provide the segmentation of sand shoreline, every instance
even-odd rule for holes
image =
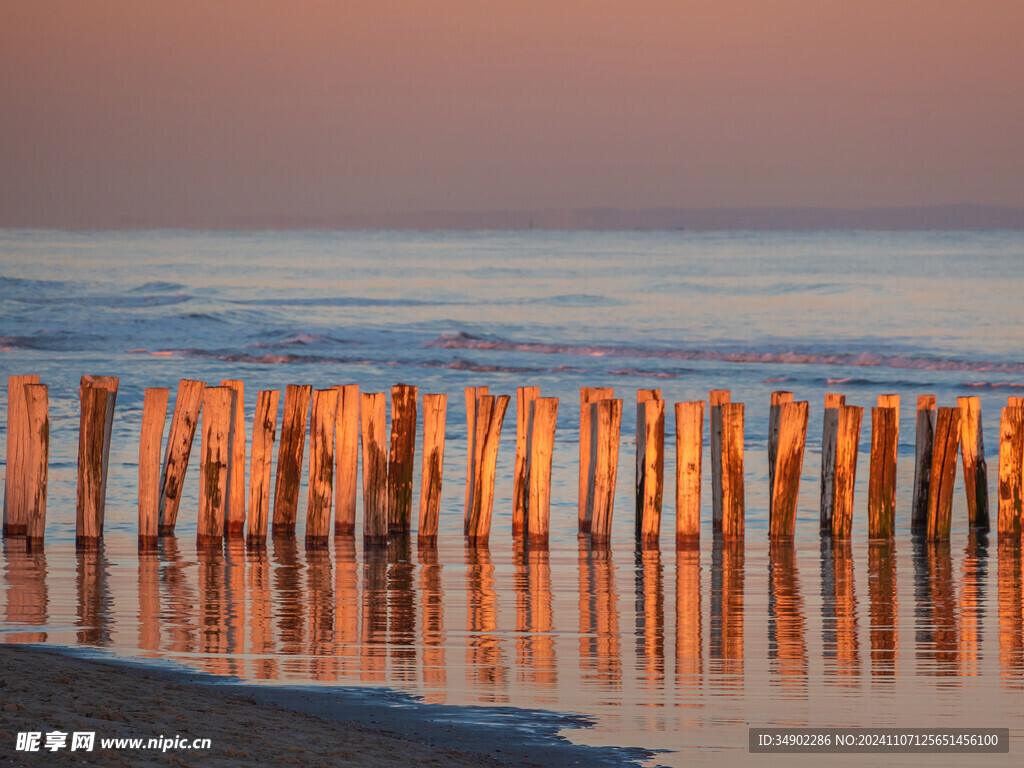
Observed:
[[[424,703],[389,689],[302,688],[255,685],[117,659],[81,658],[74,649],[0,644],[0,755],[4,764],[55,765],[59,764],[234,766],[272,763],[352,766],[415,765],[473,766],[629,766],[651,756],[641,750],[602,749],[575,745],[556,735],[561,728],[586,725],[585,719],[556,713],[500,707],[459,707]],[[96,732],[96,751],[16,751],[17,733],[27,731]],[[99,738],[150,738],[211,739],[210,750],[100,749]]]

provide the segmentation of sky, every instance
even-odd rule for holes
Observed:
[[[614,0],[280,0],[1,0],[0,5],[0,226],[190,226],[266,216],[324,217],[371,213],[589,208],[804,206],[863,207],[967,203],[1024,207],[1024,3],[1019,0]]]

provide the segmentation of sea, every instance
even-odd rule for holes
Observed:
[[[853,755],[865,764],[1016,764],[1024,730],[1024,622],[1020,543],[969,530],[961,467],[957,470],[950,543],[926,543],[910,535],[917,396],[929,394],[948,407],[964,394],[980,397],[991,512],[995,521],[1000,413],[1009,396],[1024,395],[1024,232],[358,231],[61,231],[0,229],[0,374],[38,374],[49,390],[50,453],[45,547],[7,538],[0,556],[0,642],[47,644],[269,685],[381,691],[439,704],[573,713],[586,727],[567,727],[561,735],[573,743],[650,749],[649,766],[717,765],[748,761],[750,727],[1010,728],[1011,753],[998,755]],[[249,551],[235,540],[214,552],[197,550],[198,445],[186,477],[176,531],[154,554],[137,552],[139,439],[145,388],[176,387],[182,379],[244,380],[247,431],[259,390],[357,383],[363,392],[387,392],[398,382],[448,396],[439,537],[433,548],[399,536],[384,550],[364,549],[360,535],[307,551],[302,538],[308,465],[300,488],[299,537]],[[726,546],[712,536],[709,431],[706,420],[700,549],[675,549],[675,402],[705,400],[717,388],[744,404],[745,540]],[[577,536],[580,387],[611,386],[624,404],[611,546],[597,548]],[[527,548],[511,536],[516,387],[559,398],[552,471],[549,548]],[[80,376],[113,375],[120,379],[111,439],[103,543],[97,550],[75,551]],[[513,397],[500,439],[490,545],[470,547],[463,538],[467,435],[464,389],[474,385]],[[864,408],[850,542],[829,541],[818,534],[823,403],[831,391]],[[793,545],[769,545],[767,440],[770,395],[779,389],[811,404]],[[659,388],[668,408],[661,546],[638,548],[634,541],[635,391]],[[901,395],[895,541],[868,542],[866,518],[871,405],[888,392]],[[823,754],[764,758],[817,766]],[[413,508],[419,510],[420,462],[417,454]],[[6,414],[7,387],[0,387],[0,414]]]

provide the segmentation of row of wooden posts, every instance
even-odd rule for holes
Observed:
[[[224,537],[244,536],[255,547],[266,541],[268,522],[273,536],[295,536],[306,433],[310,433],[305,538],[309,546],[327,545],[333,510],[333,535],[355,534],[360,441],[362,446],[363,536],[366,545],[385,545],[390,535],[411,532],[418,401],[418,388],[404,384],[392,386],[389,440],[386,393],[360,393],[357,384],[313,391],[310,386],[286,386],[271,517],[271,474],[280,392],[260,391],[252,424],[248,498],[245,481],[244,382],[231,380],[214,387],[187,378],[179,383],[168,440],[162,443],[170,390],[154,387],[145,390],[139,457],[139,546],[147,549],[174,532],[188,462],[202,413],[198,535],[199,546],[219,546]],[[956,407],[938,407],[933,394],[918,397],[911,529],[931,540],[948,539],[958,452],[962,458],[969,524],[977,531],[989,531],[988,485],[978,397],[960,397]],[[35,375],[9,377],[7,449],[3,534],[41,543],[44,538],[49,437],[47,389]],[[583,387],[580,398],[578,531],[600,545],[610,540],[623,403],[610,388]],[[546,544],[549,537],[550,484],[558,398],[541,397],[537,386],[517,388],[512,533],[534,544]],[[102,537],[109,451],[118,383],[116,376],[81,377],[76,539],[80,546],[94,545]],[[851,535],[855,478],[863,408],[846,405],[844,396],[826,394],[822,441],[820,531],[840,540]],[[485,544],[490,534],[499,439],[510,396],[491,396],[485,386],[465,389],[468,438],[464,533],[469,542]],[[793,539],[810,405],[780,390],[771,394],[768,441],[770,538]],[[744,536],[744,403],[731,403],[729,390],[712,390],[709,396],[713,530],[727,541]],[[665,403],[658,388],[637,391],[635,531],[639,543],[657,545],[661,526],[664,466]],[[871,446],[867,530],[872,540],[894,537],[899,395],[881,395],[871,413]],[[700,507],[705,402],[676,402],[676,543],[680,548],[699,545]],[[1024,454],[1024,398],[1011,398],[1000,416],[998,536],[1021,537]],[[445,393],[423,396],[423,454],[418,529],[419,541],[436,541],[440,510],[447,402]]]

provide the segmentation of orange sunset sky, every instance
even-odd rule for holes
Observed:
[[[233,217],[340,215],[435,210],[467,211],[589,207],[910,206],[955,203],[1024,206],[1024,3],[1020,0],[671,0],[612,2],[597,0],[290,0],[3,0],[0,4],[0,226],[211,226]]]

